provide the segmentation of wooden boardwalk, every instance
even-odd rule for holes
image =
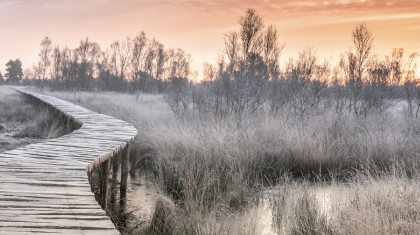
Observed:
[[[0,154],[0,234],[102,234],[119,234],[114,225],[95,199],[90,186],[87,173],[96,165],[107,160],[111,157],[121,152],[137,134],[137,130],[130,124],[112,117],[100,114],[62,100],[21,89],[17,90],[51,106],[73,121],[78,123],[81,128],[69,134],[56,139],[51,139],[44,142],[30,145]]]

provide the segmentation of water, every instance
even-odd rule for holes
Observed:
[[[333,217],[334,211],[334,202],[348,198],[348,193],[350,189],[344,185],[307,185],[303,186],[299,185],[295,185],[289,189],[289,200],[293,201],[295,196],[301,196],[307,193],[313,195],[319,207],[319,213],[329,218]],[[261,196],[260,203],[256,206],[250,208],[240,216],[242,221],[250,221],[255,227],[257,232],[259,230],[261,235],[275,235],[279,234],[274,224],[275,218],[273,211],[273,199],[275,200],[278,195],[284,191],[275,187],[261,192]],[[143,175],[130,180],[128,195],[128,203],[129,207],[138,209],[135,214],[139,218],[145,219],[149,218],[150,219],[153,212],[155,200],[159,194],[157,193],[156,186],[145,176]]]
[[[127,200],[127,204],[130,210],[134,210],[134,213],[137,218],[151,218],[153,211],[154,213],[154,208],[155,200],[157,199],[158,195],[156,187],[151,181],[145,174],[141,174],[133,178],[129,177],[128,182]]]
[[[336,185],[332,185],[324,184],[320,185],[316,184],[310,185],[298,185],[286,186],[288,195],[286,197],[287,204],[286,208],[281,208],[281,213],[284,215],[296,215],[296,212],[291,212],[289,211],[296,208],[290,205],[296,205],[300,198],[310,196],[306,198],[313,199],[313,200],[319,216],[324,216],[328,220],[333,218],[337,209],[338,202],[343,202],[348,201],[351,189],[344,184]],[[275,227],[275,220],[276,220],[273,202],[280,199],[281,193],[285,193],[285,190],[283,190],[274,188],[261,193],[266,197],[258,208],[260,211],[260,216],[259,222],[264,228],[261,232],[262,235],[275,235],[279,234],[278,231]],[[283,226],[288,226],[288,218],[282,218]],[[280,234],[287,234],[284,231]]]

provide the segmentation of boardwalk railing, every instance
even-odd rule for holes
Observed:
[[[108,172],[110,165],[110,158],[117,155],[121,156],[121,176],[120,197],[124,203],[127,184],[129,143],[137,134],[137,130],[130,124],[112,117],[100,114],[62,100],[22,89],[16,89],[22,93],[27,95],[35,102],[48,106],[63,117],[70,134],[40,143],[32,144],[0,154],[0,234],[24,234],[33,233],[68,234],[119,234],[114,225],[106,215],[108,188]],[[88,178],[94,168],[99,165],[104,173],[101,191],[102,196],[101,207],[97,203],[91,190]]]

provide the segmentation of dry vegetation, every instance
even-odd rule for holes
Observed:
[[[58,118],[53,116],[49,111],[34,106],[27,102],[24,97],[20,95],[10,87],[2,86],[0,88],[0,151],[4,151],[27,145],[28,144],[38,142],[43,139],[56,138],[62,135],[64,131],[57,120]]]
[[[164,51],[162,46],[148,48],[147,67],[137,63],[142,54],[140,49],[147,44],[158,45],[141,34],[133,41],[116,42],[111,46],[115,53],[110,57],[100,52],[97,44],[82,40],[80,48],[72,51],[55,49],[52,57],[40,58],[42,62],[63,57],[63,61],[73,58],[71,64],[54,62],[55,68],[49,79],[31,80],[41,86],[49,84],[51,89],[60,90],[84,89],[92,92],[46,92],[47,94],[132,123],[138,130],[139,134],[132,145],[130,157],[132,175],[139,170],[151,175],[160,194],[172,199],[176,206],[175,212],[160,220],[166,226],[150,226],[150,218],[126,228],[124,233],[153,234],[259,234],[270,233],[287,234],[417,234],[420,226],[418,188],[419,184],[420,128],[420,85],[414,74],[416,52],[404,59],[404,50],[395,48],[389,55],[379,56],[374,51],[374,33],[362,22],[350,34],[354,45],[343,54],[335,66],[328,60],[320,61],[313,47],[307,47],[280,67],[279,58],[284,45],[280,45],[277,30],[252,8],[239,19],[240,30],[224,34],[225,47],[215,65],[204,63],[203,82],[195,84],[188,80],[190,58],[181,51]],[[262,225],[259,218],[264,217],[258,209],[267,204],[271,205],[270,225]],[[90,47],[91,61],[78,60],[78,54],[83,46]],[[47,37],[41,45],[43,51],[52,53],[52,42]],[[318,197],[317,188],[334,194],[328,193],[328,200]],[[132,93],[95,92],[100,89]],[[133,59],[128,66],[125,62],[127,58]],[[74,68],[69,74],[68,65]],[[43,78],[48,78],[44,68]],[[141,92],[160,93],[153,95]]]
[[[362,170],[353,175],[351,180],[346,185],[334,183],[325,185],[319,184],[324,189],[323,195],[304,184],[288,184],[279,188],[272,197],[272,201],[274,209],[274,224],[279,234],[414,234],[418,234],[420,227],[419,219],[420,214],[419,210],[420,204],[419,196],[420,182],[417,167],[411,168],[410,176],[407,175],[407,168],[397,163],[390,172],[384,172],[376,168]]]
[[[92,110],[116,117],[131,123],[140,131],[131,149],[131,171],[147,169],[154,177],[160,193],[169,196],[177,205],[176,213],[167,220],[167,230],[156,231],[143,226],[132,232],[158,234],[256,234],[262,231],[255,213],[248,213],[263,200],[260,192],[272,186],[274,192],[268,195],[273,206],[274,230],[287,234],[414,234],[419,228],[420,217],[418,165],[420,150],[420,120],[406,116],[401,107],[384,113],[373,114],[366,117],[357,117],[351,114],[338,117],[329,111],[304,119],[290,118],[286,107],[275,116],[264,112],[246,117],[238,129],[235,117],[222,119],[177,119],[161,95],[73,92],[51,92],[47,94],[84,106]],[[333,211],[326,213],[318,206],[324,202],[316,196],[310,182],[317,182],[326,190],[339,190],[338,196],[331,195],[328,202]],[[346,190],[340,190],[345,184]]]
[[[204,63],[202,83],[193,83],[190,79],[197,78],[197,73],[190,72],[191,56],[180,49],[165,49],[163,45],[142,32],[134,38],[114,41],[107,50],[102,51],[98,43],[85,39],[74,49],[54,46],[48,36],[42,40],[39,61],[23,75],[20,60],[9,61],[8,72],[14,67],[20,70],[20,74],[8,74],[7,83],[50,87],[49,91],[36,90],[104,114],[124,120],[134,125],[139,133],[130,148],[131,176],[140,171],[151,178],[159,193],[166,198],[157,200],[154,220],[146,215],[124,226],[134,213],[127,211],[112,216],[124,234],[290,234],[294,235],[349,234],[369,235],[374,234],[420,234],[420,82],[415,75],[417,52],[404,57],[404,48],[394,48],[390,54],[381,56],[374,52],[374,34],[365,23],[359,23],[351,33],[352,46],[339,57],[334,66],[332,60],[320,60],[314,47],[306,47],[295,57],[284,60],[284,66],[278,62],[284,46],[275,25],[264,22],[264,17],[254,9],[248,9],[238,21],[240,28],[223,34],[224,46],[215,64]],[[41,110],[28,104],[20,97],[0,87],[0,125],[0,135],[5,132],[16,132],[15,137],[52,138],[61,134],[59,125],[47,110]],[[0,148],[10,149],[19,146],[6,143],[0,139]],[[117,182],[112,182],[112,190],[116,190]],[[130,92],[119,93],[105,91]],[[261,210],[268,206],[268,211]]]

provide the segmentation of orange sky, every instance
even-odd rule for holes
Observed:
[[[227,0],[83,0],[0,0],[0,70],[4,75],[5,65],[9,59],[21,58],[24,68],[31,67],[33,62],[37,61],[40,41],[46,36],[50,37],[54,44],[75,48],[82,38],[88,37],[101,45],[101,49],[106,49],[115,39],[123,39],[127,36],[134,38],[143,29],[149,37],[154,37],[168,47],[179,47],[192,55],[193,62],[192,68],[202,73],[202,64],[206,61],[213,63],[223,48],[223,33],[238,29],[238,18],[244,14],[247,8],[252,7],[265,17],[265,21],[277,25],[280,41],[287,44],[280,59],[282,65],[290,56],[294,56],[306,46],[313,46],[318,49],[318,55],[322,58],[332,57],[336,62],[340,54],[347,50],[351,44],[350,37],[352,29],[360,22],[366,22],[376,35],[375,44],[375,51],[381,54],[389,53],[393,47],[403,47],[407,53],[420,52],[420,0],[385,1],[373,0],[342,0],[338,1],[300,0],[295,1],[273,0],[249,1]]]

